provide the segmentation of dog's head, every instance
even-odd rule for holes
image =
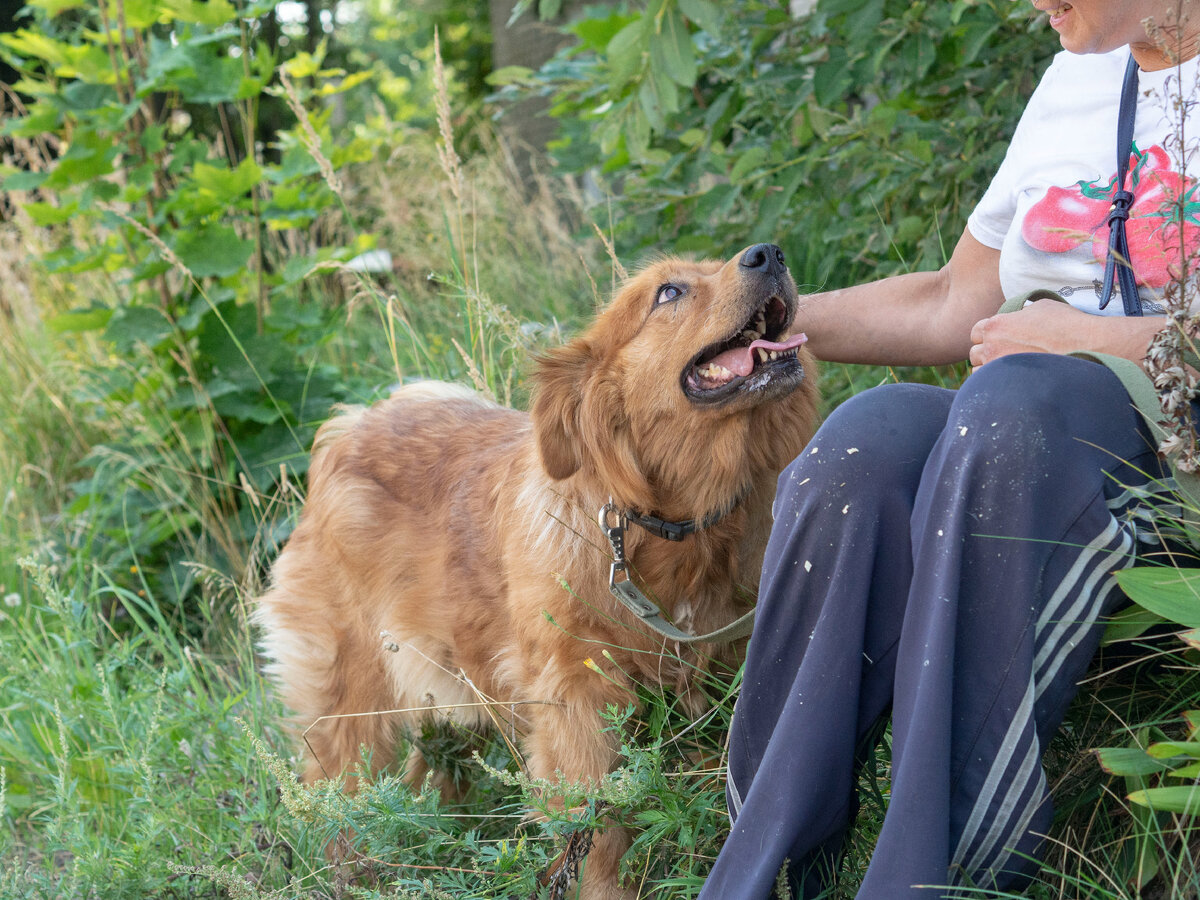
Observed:
[[[696,472],[731,457],[725,467],[746,465],[744,457],[758,444],[773,442],[798,449],[804,438],[752,433],[757,426],[772,427],[770,410],[807,382],[805,368],[812,359],[802,347],[805,337],[791,332],[798,302],[797,292],[778,246],[757,243],[726,262],[661,258],[627,281],[611,303],[581,336],[539,360],[532,412],[542,462],[549,476],[562,480],[583,469],[593,472],[608,491],[625,494],[625,502],[643,507],[662,501],[661,493]],[[812,418],[812,384],[803,392],[806,417]]]

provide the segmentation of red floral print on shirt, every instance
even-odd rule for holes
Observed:
[[[1124,187],[1134,195],[1126,230],[1132,264],[1137,282],[1152,288],[1162,288],[1181,272],[1180,260],[1188,258],[1200,248],[1200,193],[1197,181],[1172,171],[1166,150],[1157,145],[1142,153],[1134,146]],[[1116,179],[1115,174],[1106,181],[1079,182],[1068,188],[1050,187],[1043,198],[1031,207],[1022,224],[1022,235],[1031,248],[1054,253],[1068,252],[1090,240],[1093,257],[1102,264],[1106,259],[1109,228],[1105,221],[1110,207]]]

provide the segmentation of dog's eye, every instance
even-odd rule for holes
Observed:
[[[664,284],[657,291],[655,303],[660,304],[676,301],[684,294],[684,289],[674,284]]]

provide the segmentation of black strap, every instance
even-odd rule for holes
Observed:
[[[673,522],[649,515],[642,515],[630,510],[626,515],[630,522],[638,525],[645,530],[658,537],[670,541],[681,541],[686,536],[695,532],[698,528],[705,527],[707,523],[698,526],[694,519],[681,522]]]
[[[624,515],[627,520],[659,538],[674,542],[682,541],[688,535],[713,526],[745,499],[750,490],[745,489],[727,507],[715,511],[698,521],[694,519],[677,522],[668,521],[652,515],[639,513],[633,510],[624,511]]]
[[[626,513],[629,522],[636,524],[650,533],[660,538],[675,542],[681,541],[687,536],[697,531],[710,527],[718,521],[726,514],[728,510],[722,510],[708,516],[700,522],[693,520],[687,520],[680,522],[669,521],[650,515],[643,515],[631,510]]]
[[[1117,137],[1117,168],[1112,207],[1106,220],[1110,230],[1103,284],[1099,308],[1103,310],[1111,299],[1115,280],[1119,286],[1125,314],[1129,316],[1142,316],[1140,297],[1131,264],[1125,226],[1134,197],[1125,187],[1129,158],[1132,152],[1134,123],[1137,109],[1138,66],[1131,53],[1127,66],[1120,100]]]

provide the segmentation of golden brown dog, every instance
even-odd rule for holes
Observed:
[[[624,545],[634,579],[677,625],[697,633],[712,632],[746,610],[758,580],[777,474],[798,453],[815,429],[816,395],[812,364],[801,335],[789,336],[797,304],[796,290],[778,247],[759,243],[727,262],[663,259],[631,278],[583,335],[539,360],[530,414],[503,408],[461,387],[432,383],[407,386],[370,409],[347,412],[323,426],[316,439],[307,503],[257,608],[271,669],[302,726],[313,725],[305,780],[337,776],[355,767],[366,744],[376,769],[394,762],[399,741],[436,715],[475,729],[510,711],[531,776],[597,780],[614,766],[617,748],[596,711],[633,701],[632,680],[671,687],[686,694],[697,665],[738,652],[708,643],[662,655],[666,643],[612,598],[608,582],[612,554],[596,521],[604,503],[671,521],[720,519],[674,543],[631,526]],[[590,900],[634,896],[616,880],[628,836],[611,828],[598,837],[583,875],[582,895]],[[419,752],[411,753],[406,778],[418,785],[429,771]],[[348,715],[401,709],[386,715]]]

